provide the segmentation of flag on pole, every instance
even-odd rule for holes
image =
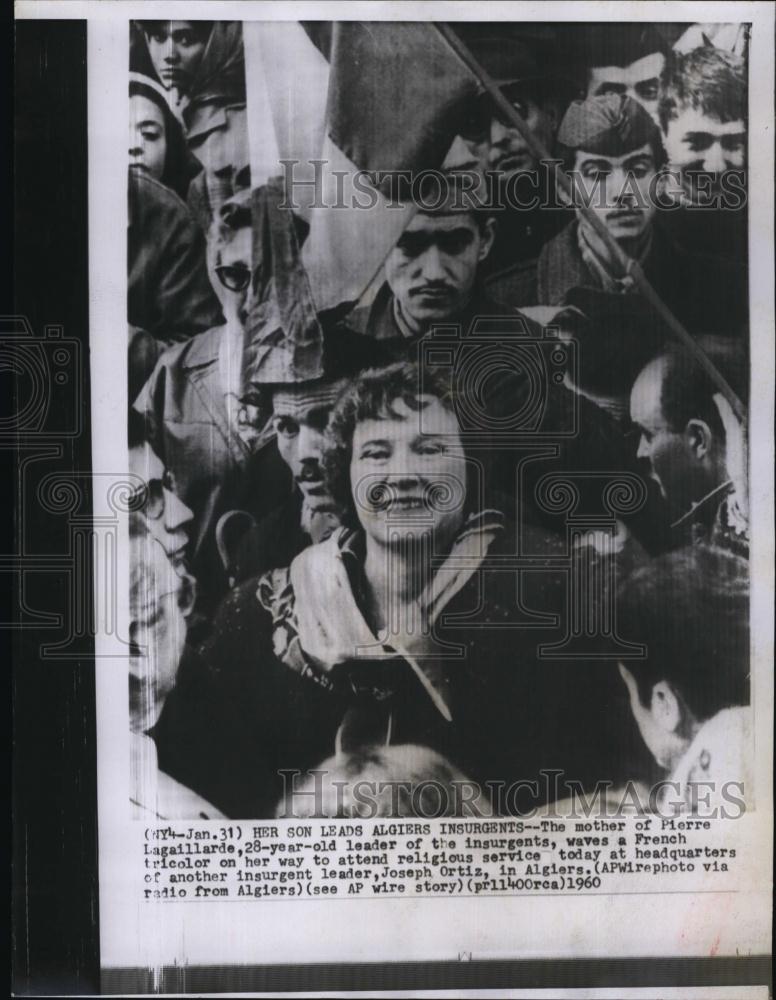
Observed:
[[[320,336],[309,317],[345,309],[359,300],[415,211],[410,202],[400,203],[385,183],[403,172],[408,178],[440,167],[455,138],[461,105],[481,94],[482,86],[433,25],[416,22],[245,22],[244,35],[252,187],[262,190],[272,178],[282,178],[286,204],[295,206],[292,212],[270,199],[276,227],[258,226],[263,232],[277,232],[278,221],[285,215],[284,259],[275,256],[265,242],[255,248],[260,268],[295,267],[298,275],[291,283],[295,299],[295,326],[281,312],[257,305],[252,340],[260,345],[258,372],[253,381],[301,381],[320,375]],[[269,311],[274,313],[272,336],[260,346]]]

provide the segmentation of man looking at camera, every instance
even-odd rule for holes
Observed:
[[[655,292],[691,333],[737,333],[745,328],[747,313],[746,274],[740,267],[711,255],[687,255],[674,243],[659,220],[663,194],[661,173],[666,161],[659,128],[642,106],[628,96],[608,94],[571,103],[560,128],[557,140],[566,170],[571,176],[576,219],[545,246],[539,258],[537,280],[539,302],[555,305],[564,304],[571,292],[580,288],[614,296],[638,293],[634,282],[589,222],[581,206],[590,206],[624,254],[639,263]]]
[[[460,325],[465,336],[475,316],[499,316],[515,314],[513,308],[497,304],[483,290],[479,281],[481,267],[490,252],[495,236],[495,223],[492,217],[483,211],[455,206],[453,199],[449,197],[440,209],[419,208],[386,260],[384,267],[386,282],[379,290],[371,307],[359,307],[349,318],[349,323],[358,331],[378,340],[389,341],[397,359],[407,357],[407,350],[436,325]]]

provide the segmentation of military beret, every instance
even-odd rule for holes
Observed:
[[[648,143],[660,146],[661,140],[658,128],[648,112],[637,102],[628,96],[619,94],[606,94],[572,102],[564,115],[557,137],[558,143],[571,150],[579,150],[611,156],[621,156]]]

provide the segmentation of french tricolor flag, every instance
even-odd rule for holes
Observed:
[[[480,84],[432,23],[381,21],[376,22],[247,22],[243,23],[252,186],[264,213],[254,243],[254,265],[264,270],[264,286],[274,299],[271,307],[259,306],[249,338],[258,349],[257,381],[298,381],[317,376],[320,336],[315,318],[333,311],[340,313],[360,300],[415,211],[371,175],[421,172],[440,168],[454,140],[462,106],[483,91]],[[293,213],[282,206],[294,204]]]

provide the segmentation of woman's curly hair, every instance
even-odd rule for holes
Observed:
[[[405,419],[395,408],[396,401],[402,401],[412,410],[418,412],[429,405],[429,397],[436,398],[450,412],[455,412],[454,396],[450,383],[436,373],[423,368],[418,363],[400,362],[386,367],[368,369],[348,384],[341,394],[330,417],[326,435],[327,439],[322,461],[325,480],[330,494],[344,511],[343,523],[350,527],[358,527],[358,522],[350,480],[350,470],[354,432],[358,424],[371,419]]]

